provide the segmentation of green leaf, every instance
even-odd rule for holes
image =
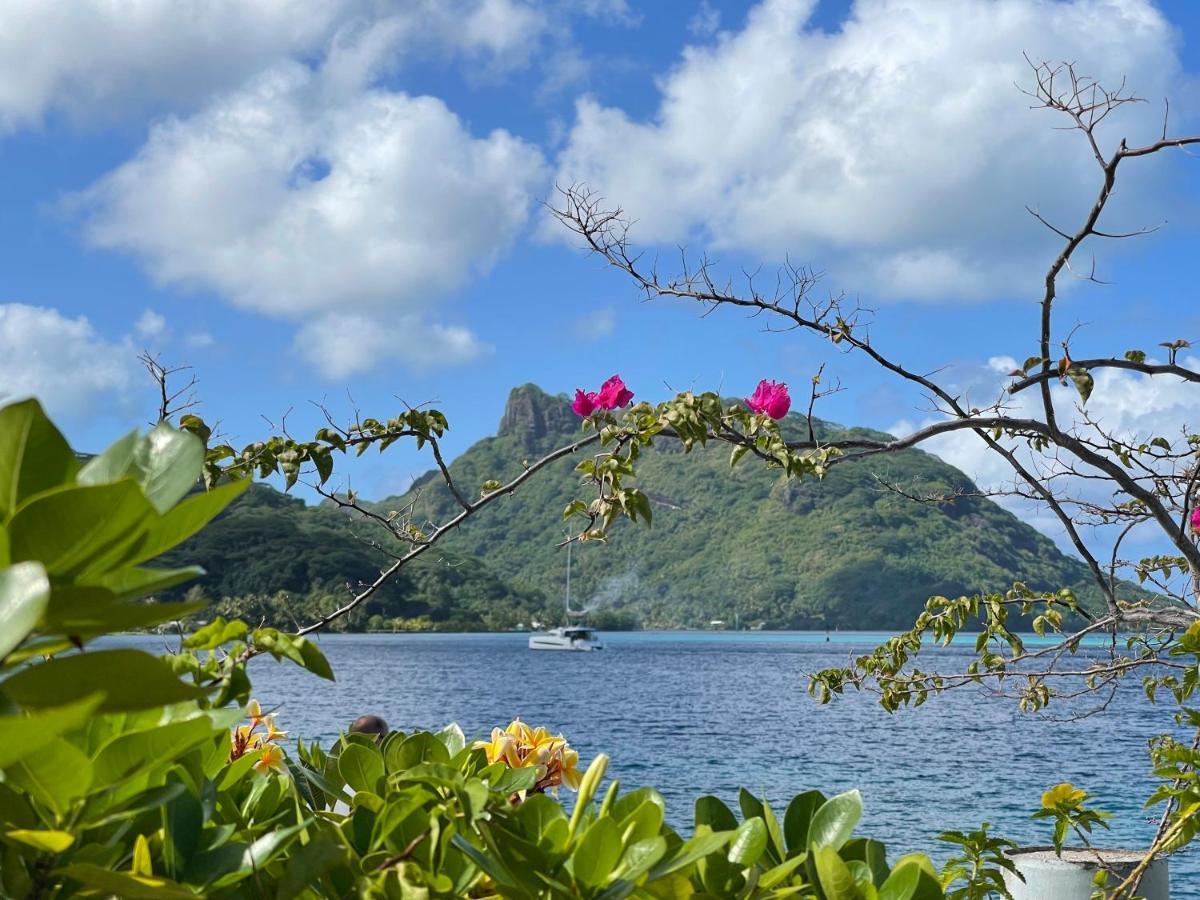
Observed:
[[[767,828],[762,819],[755,817],[746,820],[738,827],[732,840],[727,855],[730,863],[745,868],[752,866],[757,863],[766,848],[767,840]]]
[[[56,740],[64,733],[81,726],[89,719],[101,703],[102,697],[98,694],[89,696],[73,704],[26,715],[0,716],[0,769],[6,768],[23,757],[36,752]]]
[[[895,867],[879,889],[879,900],[911,900],[917,889],[921,876],[921,868],[914,863],[910,862]]]
[[[811,790],[796,795],[788,805],[784,818],[784,833],[789,853],[795,853],[808,848],[807,838],[812,819],[816,812],[826,801],[826,797],[819,791]]]
[[[466,741],[465,736],[460,726],[456,723],[452,722],[435,735],[445,746],[451,757],[455,756],[463,750],[466,746]]]
[[[682,844],[674,855],[655,866],[650,873],[650,879],[655,880],[690,866],[709,854],[717,851],[730,842],[735,834],[731,831],[697,834]]]
[[[164,768],[190,750],[216,735],[218,731],[207,717],[201,716],[148,729],[120,735],[101,748],[93,760],[96,782],[106,786],[114,784],[134,774],[147,774],[157,768]]]
[[[73,845],[76,836],[68,832],[55,830],[39,830],[18,829],[5,832],[4,836],[8,839],[33,848],[41,852],[56,854],[64,851]]]
[[[757,884],[763,889],[770,889],[784,880],[807,861],[807,853],[800,853],[780,864],[769,869],[760,876]]]
[[[101,454],[88,461],[78,474],[78,483],[90,485],[107,484],[129,477],[140,485],[145,496],[159,513],[164,513],[181,500],[198,482],[204,461],[204,445],[195,435],[177,430],[168,423],[161,423],[143,438],[134,433],[123,437]]]
[[[48,807],[61,817],[66,815],[74,801],[86,795],[92,784],[92,765],[87,756],[72,744],[60,740],[45,747],[37,753],[27,755],[5,771],[8,783],[25,790],[35,799]]]
[[[377,791],[379,781],[386,775],[382,755],[378,750],[355,743],[350,743],[343,748],[338,760],[338,772],[349,787],[357,792],[361,791],[373,793]]]
[[[162,807],[162,855],[167,875],[177,879],[182,877],[188,863],[198,848],[204,825],[204,812],[200,800],[186,788],[178,774],[171,772],[166,780],[168,785],[183,788]]]
[[[425,763],[449,763],[450,754],[445,743],[436,736],[427,732],[417,732],[400,741],[389,744],[386,756],[386,768],[388,772],[401,772]]]
[[[213,887],[225,887],[235,883],[261,869],[283,850],[299,832],[307,828],[312,820],[305,820],[292,826],[271,831],[256,840],[242,852],[237,866],[234,870],[223,875],[214,882]]]
[[[155,517],[155,512],[136,483],[128,480],[105,485],[62,487],[30,499],[18,508],[9,523],[10,551],[13,561],[40,560],[52,578],[65,579],[82,573],[90,567],[97,575],[116,565]]]
[[[243,640],[248,633],[248,627],[245,622],[239,620],[227,621],[219,616],[207,625],[202,627],[186,637],[183,642],[183,647],[188,649],[205,650],[212,650],[230,641]]]
[[[303,852],[292,854],[280,879],[276,900],[290,900],[300,895],[308,888],[313,888],[315,896],[319,896],[323,893],[316,886],[321,878],[329,871],[347,858],[348,854],[347,850],[326,835],[319,835],[303,848]]]
[[[599,818],[585,832],[572,856],[572,864],[575,878],[582,885],[589,888],[599,887],[608,881],[621,856],[622,850],[621,834],[615,822],[610,818]]]
[[[128,872],[115,872],[100,866],[82,862],[77,862],[58,870],[58,873],[109,896],[115,896],[132,900],[176,900],[180,898],[196,898],[200,895],[179,884],[168,879],[155,876],[138,875]]]
[[[860,896],[853,874],[832,846],[824,845],[815,847],[811,852],[820,885],[827,900],[859,900]]]
[[[51,633],[85,637],[136,630],[164,622],[177,621],[206,607],[207,601],[164,603],[119,603],[112,592],[102,588],[83,588],[65,592],[55,591],[54,609],[44,622],[43,631]],[[58,598],[66,592],[71,600],[64,608],[57,605]]]
[[[861,795],[856,789],[831,798],[819,808],[813,816],[809,830],[807,842],[809,848],[830,847],[835,851],[840,849],[849,838],[862,814],[862,804]]]
[[[172,569],[156,569],[132,567],[123,568],[100,576],[87,579],[90,585],[102,587],[113,592],[119,600],[133,600],[152,595],[203,575],[205,571],[197,565]]]
[[[1084,369],[1072,368],[1067,373],[1071,379],[1077,390],[1080,395],[1082,404],[1085,405],[1090,397],[1094,387],[1094,379],[1090,372]]]
[[[50,595],[50,581],[42,565],[37,562],[24,562],[0,570],[0,662],[32,633],[46,610]]]
[[[76,457],[64,438],[46,416],[39,403],[31,399],[0,408],[0,520],[7,519],[22,502],[33,495],[70,482],[78,469]]]
[[[134,555],[123,561],[128,565],[136,564],[156,557],[179,544],[199,531],[218,515],[250,486],[251,481],[247,479],[224,484],[208,491],[189,497],[163,513],[161,517],[148,528]]]
[[[653,867],[665,854],[667,850],[667,843],[665,838],[660,835],[655,837],[634,842],[627,847],[614,874],[616,878],[628,881],[634,881]]]
[[[734,814],[723,801],[713,795],[704,795],[697,799],[695,805],[695,825],[707,825],[715,831],[727,831],[736,829],[739,825]]]
[[[335,681],[333,671],[320,647],[313,641],[303,637],[293,639],[303,662],[303,667],[317,676],[330,681]]]
[[[199,698],[205,691],[181,682],[163,660],[144,652],[130,649],[115,649],[61,656],[16,672],[3,683],[4,694],[24,707],[37,709],[64,705],[99,692],[106,695],[98,710],[104,712],[146,709]]]

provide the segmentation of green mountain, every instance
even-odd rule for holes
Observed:
[[[234,615],[287,628],[304,623],[345,603],[352,588],[371,582],[391,560],[379,547],[375,528],[327,507],[312,507],[265,484],[255,484],[207,528],[162,558],[165,565],[199,564],[206,570],[206,576],[175,591],[212,600],[211,614]],[[395,627],[439,627],[446,630],[504,629],[558,612],[540,592],[518,588],[504,582],[477,559],[444,553],[428,553],[380,589],[354,616],[338,625],[357,630],[390,630]]]
[[[592,542],[576,547],[572,577],[573,605],[591,607],[597,627],[696,627],[716,619],[781,628],[893,629],[907,627],[929,596],[1004,590],[1017,580],[1036,588],[1073,587],[1084,599],[1095,598],[1084,564],[1061,553],[1050,540],[985,497],[961,496],[953,503],[917,503],[882,487],[879,475],[917,495],[971,494],[976,488],[962,472],[919,450],[833,466],[825,480],[788,481],[749,458],[731,472],[724,444],[683,454],[680,446],[666,442],[640,460],[639,483],[653,502],[654,526],[619,524],[607,543]],[[348,627],[373,627],[508,628],[534,620],[553,623],[561,619],[566,555],[555,547],[568,532],[560,514],[569,501],[584,495],[573,459],[563,459],[471,519],[372,599]],[[169,563],[197,562],[208,570],[199,591],[219,602],[215,610],[288,625],[344,603],[350,586],[371,581],[389,559],[372,541],[388,540],[375,526],[330,507],[314,507],[258,484],[205,531],[173,553]],[[449,466],[462,492],[474,494],[489,479],[509,480],[528,462],[578,436],[580,424],[566,400],[529,385],[513,389],[496,436],[477,442]],[[413,506],[417,521],[445,521],[459,508],[436,472],[431,470],[405,494],[372,505],[380,513]],[[880,434],[821,422],[818,428],[825,439]],[[800,436],[804,419],[792,415],[784,425]]]
[[[1036,588],[1074,587],[1084,598],[1095,596],[1084,564],[1061,553],[1051,540],[986,498],[965,496],[945,504],[915,502],[883,488],[877,475],[921,495],[975,492],[975,487],[961,471],[918,449],[834,466],[824,480],[789,481],[748,459],[731,472],[724,444],[686,454],[666,441],[639,461],[639,484],[653,502],[654,526],[618,525],[607,544],[588,543],[577,548],[572,595],[596,609],[634,614],[646,627],[703,625],[714,619],[778,627],[907,628],[928,597],[1003,590],[1019,579]],[[557,595],[564,577],[564,554],[554,547],[566,534],[561,510],[581,493],[574,460],[565,460],[468,522],[445,542],[451,552],[479,558],[504,582]],[[579,434],[579,423],[565,397],[548,395],[532,384],[512,391],[496,437],[481,440],[451,464],[461,490],[474,492],[488,479],[506,480],[521,472],[521,460],[532,460]],[[414,504],[418,519],[440,521],[453,514],[455,504],[436,472],[429,472],[404,495],[375,505],[385,511]],[[878,434],[820,422],[823,438]],[[803,418],[793,414],[784,425],[798,437],[807,432]]]

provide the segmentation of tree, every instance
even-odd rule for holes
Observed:
[[[562,188],[554,214],[595,255],[630,278],[647,299],[670,297],[694,301],[709,310],[737,308],[860,355],[932,399],[940,418],[935,423],[894,439],[778,441],[707,395],[682,397],[658,417],[635,409],[623,420],[600,425],[611,452],[593,467],[601,495],[618,496],[622,478],[633,475],[637,448],[659,437],[731,443],[734,463],[747,452],[798,476],[919,446],[950,432],[970,431],[1010,467],[1013,482],[992,493],[1018,494],[1050,509],[1073,547],[1088,566],[1106,603],[1094,613],[1078,604],[1070,591],[1037,594],[1020,585],[978,597],[932,598],[912,628],[845,668],[817,673],[809,689],[825,702],[848,688],[876,691],[886,708],[924,701],[930,694],[983,681],[1015,687],[1022,709],[1040,710],[1055,698],[1093,691],[1103,705],[1124,676],[1140,672],[1150,701],[1162,690],[1174,696],[1182,720],[1198,730],[1190,748],[1164,735],[1154,747],[1155,766],[1170,777],[1152,799],[1166,804],[1147,861],[1196,834],[1199,793],[1186,787],[1200,760],[1200,714],[1186,707],[1200,675],[1200,553],[1194,533],[1200,529],[1200,438],[1183,421],[1175,434],[1123,434],[1090,417],[1086,408],[1100,370],[1119,369],[1154,378],[1200,382],[1200,373],[1178,359],[1190,342],[1173,336],[1160,343],[1166,360],[1154,360],[1146,350],[1116,348],[1110,357],[1075,359],[1070,349],[1075,330],[1064,330],[1055,315],[1061,280],[1070,274],[1097,283],[1095,264],[1081,271],[1078,262],[1084,246],[1150,234],[1155,228],[1116,233],[1101,223],[1125,163],[1200,143],[1200,136],[1169,136],[1166,115],[1160,136],[1146,143],[1102,148],[1096,132],[1102,122],[1138,99],[1122,85],[1114,91],[1079,73],[1074,64],[1031,63],[1033,107],[1053,112],[1087,144],[1098,170],[1096,197],[1073,231],[1028,210],[1061,244],[1045,272],[1034,355],[1013,371],[1006,390],[986,406],[971,406],[935,376],[916,371],[872,332],[870,311],[843,295],[820,296],[816,271],[786,263],[768,293],[750,276],[740,287],[718,274],[706,255],[665,277],[630,241],[631,222],[584,185]],[[924,672],[914,665],[925,641],[949,642],[962,628],[979,624],[978,658],[962,671]],[[1051,645],[1029,649],[1008,623],[1011,613],[1032,614],[1035,631],[1057,635]],[[1131,534],[1152,531],[1162,552],[1137,559],[1122,552]],[[1052,388],[1056,383],[1075,387],[1075,409],[1065,410]],[[608,508],[579,508],[591,527],[604,530]],[[1105,636],[1102,658],[1079,657],[1086,640]],[[1114,896],[1132,896],[1144,867],[1116,888]],[[1132,597],[1128,578],[1154,588],[1149,597]],[[808,416],[821,396],[819,372],[814,375]],[[1039,398],[1032,412],[1016,406],[1029,391]],[[955,498],[909,495],[914,502],[948,502]]]

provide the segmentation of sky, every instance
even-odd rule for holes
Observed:
[[[875,309],[872,340],[916,370],[935,371],[967,395],[990,399],[1015,361],[1035,354],[1039,283],[1058,246],[1025,206],[1074,232],[1100,184],[1084,142],[1020,92],[1033,84],[1025,58],[1074,61],[1081,71],[1146,98],[1104,124],[1102,144],[1157,138],[1168,98],[1172,131],[1200,131],[1200,5],[1186,0],[772,0],[759,3],[619,0],[106,0],[5,0],[0,19],[0,397],[38,396],[78,449],[94,451],[154,415],[154,388],[135,359],[142,350],[195,373],[200,412],[236,444],[263,438],[283,421],[299,437],[321,425],[315,404],[383,419],[411,404],[433,403],[450,418],[450,455],[494,432],[510,388],[528,381],[564,393],[619,372],[640,399],[658,400],[686,387],[746,396],[761,377],[787,381],[801,394],[818,367],[845,388],[817,406],[822,418],[897,431],[931,419],[928,403],[858,358],[802,333],[767,333],[764,320],[663,300],[645,302],[627,278],[587,256],[545,210],[559,184],[586,184],[636,220],[630,237],[668,272],[681,252],[708,253],[721,271],[772,274],[783,259],[824,272],[821,290],[844,293]],[[1176,153],[1129,163],[1104,224],[1115,231],[1162,225],[1143,239],[1084,248],[1105,285],[1069,279],[1060,305],[1060,338],[1072,329],[1075,357],[1119,354],[1177,338],[1200,339],[1195,298],[1200,159]],[[1111,372],[1100,378],[1088,410],[1131,434],[1175,432],[1196,404],[1181,387]],[[431,461],[399,445],[341,469],[363,497],[397,494]],[[1003,474],[965,432],[933,448],[985,484]],[[1048,531],[1037,510],[1014,508]]]

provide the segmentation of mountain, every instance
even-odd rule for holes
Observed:
[[[167,595],[201,596],[214,602],[209,614],[234,615],[283,627],[300,625],[346,602],[349,587],[372,581],[391,560],[370,541],[377,539],[374,528],[329,508],[307,506],[303,501],[263,484],[255,484],[203,531],[161,558],[166,565],[199,564],[207,574]],[[434,551],[406,567],[399,576],[383,586],[352,618],[339,625],[355,629],[390,630],[397,627],[436,627],[444,630],[507,629],[532,619],[545,620],[558,612],[558,604],[549,604],[541,592],[513,587],[476,559]]]
[[[835,465],[824,480],[789,481],[749,458],[731,472],[724,444],[685,453],[666,440],[639,460],[639,484],[653,501],[654,527],[621,523],[606,543],[590,542],[576,547],[572,577],[574,604],[590,606],[597,627],[698,627],[715,619],[782,628],[894,629],[908,627],[929,596],[1003,591],[1019,580],[1037,588],[1073,587],[1085,601],[1097,599],[1084,563],[1061,553],[1051,540],[986,498],[970,496],[976,488],[965,474],[919,449]],[[566,555],[555,547],[568,532],[560,514],[569,501],[587,494],[573,468],[579,459],[562,459],[471,519],[371,599],[349,627],[511,628],[520,623],[561,621]],[[389,558],[370,542],[380,536],[373,524],[328,506],[313,507],[264,485],[256,485],[207,529],[171,554],[168,564],[198,563],[209,571],[198,591],[219,602],[214,610],[288,625],[345,602],[348,584],[371,581]],[[496,436],[480,440],[449,465],[462,492],[473,495],[490,479],[509,480],[523,465],[580,435],[580,424],[566,400],[529,384],[512,390]],[[414,507],[417,521],[445,521],[459,509],[436,471],[429,471],[404,494],[371,505],[378,513]],[[882,487],[880,476],[914,494],[962,495],[953,503],[917,503]],[[817,428],[824,439],[885,434],[820,422]],[[807,433],[801,416],[785,419],[785,432]]]
[[[1060,552],[1051,540],[986,498],[961,495],[954,503],[917,503],[884,488],[877,475],[922,495],[971,494],[977,490],[965,474],[920,449],[833,466],[825,480],[790,481],[748,458],[731,472],[725,444],[684,454],[679,446],[664,442],[639,460],[639,484],[653,502],[654,527],[624,523],[615,528],[608,542],[577,547],[572,594],[595,608],[635,615],[646,627],[700,626],[714,619],[792,628],[834,627],[863,629],[908,627],[929,596],[1006,590],[1016,580],[1037,588],[1073,587],[1085,600],[1096,597],[1085,564]],[[560,514],[569,501],[584,494],[572,459],[562,460],[466,523],[444,542],[450,552],[479,559],[505,583],[558,596],[564,578],[564,554],[555,547],[567,531]],[[488,479],[507,480],[520,472],[522,460],[533,460],[578,435],[580,425],[564,396],[550,396],[532,384],[513,389],[495,437],[478,441],[449,466],[462,491],[473,493]],[[380,512],[414,506],[417,520],[444,521],[457,507],[435,470],[417,480],[407,494],[374,505]],[[818,431],[824,439],[881,434],[822,422]],[[794,414],[784,421],[785,432],[806,433],[804,418]]]

